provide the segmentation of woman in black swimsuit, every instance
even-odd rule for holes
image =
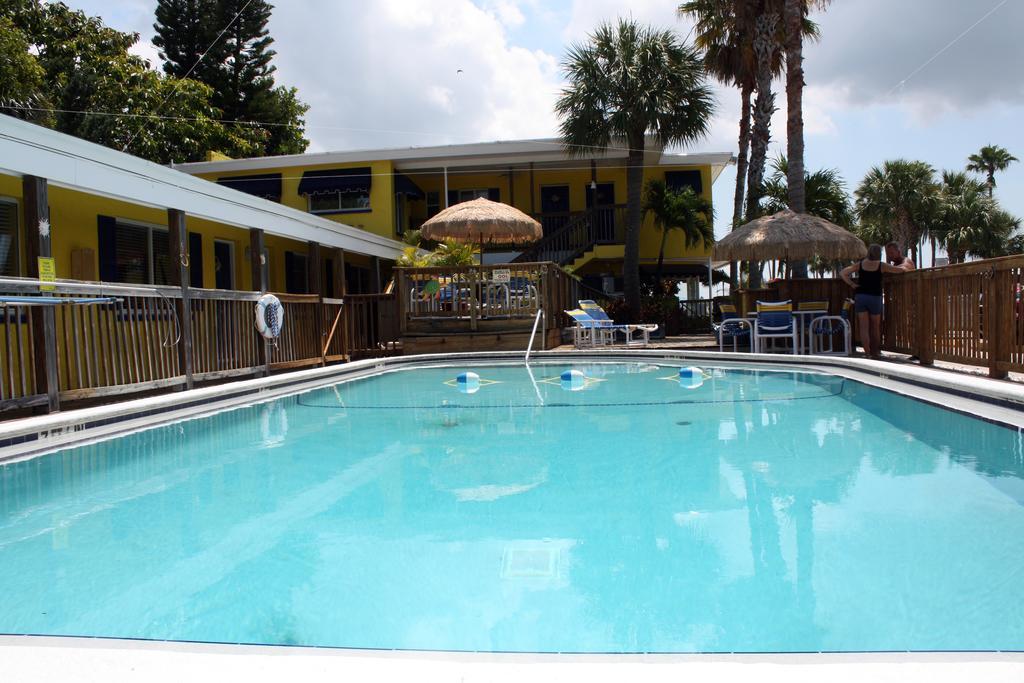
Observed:
[[[882,260],[882,247],[876,243],[869,246],[867,258],[844,269],[841,274],[842,279],[848,284],[856,289],[855,300],[855,310],[859,335],[865,354],[874,359],[880,359],[882,302],[882,273],[903,273],[903,269],[889,265]],[[855,271],[858,275],[856,282],[850,277]]]

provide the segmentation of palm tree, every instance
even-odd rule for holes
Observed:
[[[988,216],[988,222],[985,230],[976,235],[973,241],[968,247],[968,251],[971,255],[981,258],[992,258],[1017,254],[1024,252],[1024,236],[1018,233],[1021,227],[1021,219],[1016,217],[1004,210],[997,208]]]
[[[731,0],[688,0],[677,7],[679,17],[688,16],[694,19],[694,42],[696,47],[703,51],[705,70],[720,82],[740,88],[741,104],[732,225],[733,229],[742,223],[750,134],[751,99],[754,88],[755,61],[750,37],[743,33],[743,27],[737,20],[735,3]],[[737,286],[737,272],[734,263],[730,266],[730,281],[732,289]]]
[[[972,178],[963,172],[944,171],[942,177],[933,218],[929,231],[945,247],[951,263],[962,263],[970,247],[986,241],[986,235],[992,226],[993,215],[997,208],[995,201],[986,194],[985,184]]]
[[[823,218],[843,227],[850,228],[854,221],[853,211],[844,180],[836,169],[821,169],[812,173],[804,173],[805,199],[805,213]],[[792,208],[789,204],[788,180],[791,169],[786,157],[781,155],[772,161],[772,173],[765,185],[765,198],[761,206],[765,213],[774,213],[786,208]]]
[[[647,183],[644,196],[643,213],[653,217],[655,226],[662,231],[662,235],[655,275],[656,282],[661,283],[665,248],[670,230],[682,230],[686,247],[699,246],[705,248],[714,245],[713,216],[713,206],[709,201],[688,187],[675,191],[667,187],[664,181],[652,180]]]
[[[988,196],[992,196],[993,190],[996,185],[995,178],[995,173],[1006,169],[1011,163],[1019,160],[1010,154],[1008,150],[997,145],[987,145],[982,147],[978,154],[969,155],[966,170],[987,175]]]
[[[937,198],[938,188],[934,178],[935,170],[925,162],[900,159],[884,162],[881,167],[873,167],[867,174],[856,191],[856,209],[861,222],[876,228],[887,227],[894,239],[911,252],[916,261],[917,243],[927,228]]]
[[[579,157],[593,154],[595,148],[605,148],[617,140],[625,141],[627,149],[627,219],[623,273],[626,304],[632,316],[638,315],[640,306],[639,253],[644,153],[647,135],[651,134],[661,146],[692,143],[707,134],[715,104],[698,53],[679,39],[672,31],[643,26],[631,19],[619,19],[616,24],[601,24],[585,43],[571,45],[563,66],[569,81],[554,107],[561,120],[559,131],[568,154]]]
[[[805,213],[806,199],[802,105],[802,96],[804,85],[803,58],[802,53],[805,24],[812,2],[820,7],[826,6],[829,0],[784,0],[783,19],[785,38],[787,113],[787,155],[789,161],[787,184],[788,207],[796,213]],[[794,264],[796,277],[807,277],[807,265],[805,261],[799,261]],[[811,38],[817,38],[816,27]]]

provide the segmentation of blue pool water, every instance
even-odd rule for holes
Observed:
[[[695,389],[679,385],[678,368],[645,364],[577,365],[588,378],[579,392],[562,389],[563,366],[505,367],[478,367],[479,390],[463,394],[453,380],[464,368],[407,369],[0,467],[0,632],[356,647],[504,651],[623,652],[1024,649],[1024,461],[1018,432],[832,376],[719,369]]]

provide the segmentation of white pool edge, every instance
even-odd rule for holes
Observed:
[[[39,636],[0,636],[0,654],[5,680],[104,681],[134,680],[145,681],[217,680],[278,681],[481,681],[665,681],[749,681],[791,683],[831,681],[925,681],[932,683],[947,681],[1020,681],[1024,675],[1024,653],[972,653],[968,652],[882,653],[594,655],[460,653],[234,645]]]

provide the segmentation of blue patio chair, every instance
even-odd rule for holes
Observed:
[[[774,302],[766,302],[758,301],[753,333],[754,339],[755,352],[764,352],[764,340],[789,339],[791,342],[793,355],[799,353],[798,343],[797,328],[792,311],[792,305],[790,301]]]
[[[810,336],[810,353],[820,355],[851,355],[853,349],[850,321],[853,310],[853,300],[846,299],[839,316],[825,315],[815,318],[811,321],[809,330]],[[835,336],[841,334],[844,344],[843,349],[838,351],[835,348]],[[828,350],[826,350],[825,343],[826,338],[828,342]]]
[[[714,331],[719,343],[719,350],[724,351],[725,340],[732,340],[734,352],[738,351],[738,345],[740,341],[749,346],[752,327],[751,321],[740,316],[734,305],[730,304],[720,304],[721,321],[717,324],[713,324]]]
[[[575,323],[573,330],[574,336],[574,346],[579,349],[586,346],[593,347],[610,343],[610,337],[613,331],[609,327],[592,318],[588,313],[581,309],[565,310],[566,315],[571,317]]]

